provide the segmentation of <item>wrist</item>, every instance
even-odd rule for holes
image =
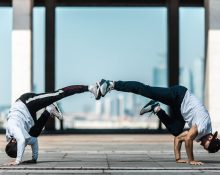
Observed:
[[[188,162],[190,162],[194,161],[194,159],[188,159]]]
[[[32,157],[32,160],[37,161],[38,158],[36,157]]]
[[[21,161],[16,159],[16,161],[15,159],[16,164],[20,164]]]
[[[176,158],[177,159],[175,159],[177,163],[178,161],[182,159],[180,158]]]
[[[181,154],[177,152],[175,154],[175,159],[176,161],[181,159]]]

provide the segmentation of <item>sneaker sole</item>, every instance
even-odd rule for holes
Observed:
[[[54,104],[53,104],[58,112],[59,115],[55,115],[55,118],[56,116],[59,120],[63,120],[63,116],[56,103]],[[59,116],[59,117],[58,118],[58,116]]]

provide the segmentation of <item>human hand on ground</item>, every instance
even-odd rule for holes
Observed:
[[[203,165],[204,163],[203,162],[192,160],[194,161],[189,161],[189,164],[192,165]]]
[[[3,165],[15,166],[21,164],[19,162],[14,161],[10,162]]]
[[[188,160],[178,159],[180,160],[176,160],[177,163],[188,163]]]

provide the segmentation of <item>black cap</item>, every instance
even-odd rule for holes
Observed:
[[[12,142],[13,139],[9,140],[11,141],[6,145],[5,151],[6,153],[9,157],[16,158],[17,156],[17,142]]]
[[[218,151],[219,151],[220,147],[220,140],[217,138],[218,132],[216,131],[213,136],[212,140],[210,142],[208,149],[209,153],[214,153]]]

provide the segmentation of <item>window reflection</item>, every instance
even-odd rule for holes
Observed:
[[[180,84],[182,84],[189,88],[199,99],[203,100],[204,87],[203,82],[204,84],[204,67],[205,57],[204,53],[205,27],[205,16],[204,18],[205,13],[205,9],[203,8],[188,8],[184,7],[186,8],[180,8]]]
[[[44,69],[45,70],[45,35],[45,8],[43,7],[35,7],[33,10],[33,91],[36,93],[41,93],[45,91],[45,81],[44,83],[45,77]]]
[[[148,84],[158,86],[167,86],[167,80],[166,73],[167,69],[166,60],[167,41],[166,20],[167,22],[166,8],[98,8],[73,7],[69,8],[56,8],[56,87],[59,88],[73,84],[89,84],[94,83],[102,78],[113,80],[136,80]],[[133,94],[118,92],[112,92],[99,101],[95,101],[95,99],[89,98],[89,94],[82,94],[73,96],[63,100],[60,103],[66,116],[64,123],[64,128],[147,128],[157,128],[158,124],[156,117],[145,117],[141,118],[139,115],[139,109],[149,100]]]
[[[12,22],[12,8],[6,7],[0,7],[0,39],[0,88],[0,128],[2,128],[5,126],[6,118],[11,102],[11,42]]]

